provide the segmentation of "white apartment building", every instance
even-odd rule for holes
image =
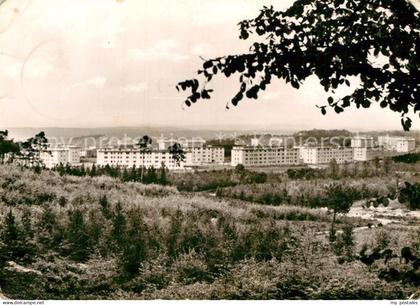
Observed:
[[[223,147],[214,146],[210,145],[206,145],[206,141],[200,138],[192,139],[191,140],[187,139],[179,139],[179,142],[183,149],[185,153],[185,166],[200,166],[214,164],[224,164],[224,154],[225,152]],[[158,140],[158,149],[163,151],[168,149],[172,145],[176,142],[173,140]]]
[[[220,164],[220,165],[224,164],[224,154],[225,152],[223,147],[217,147],[209,145],[208,146],[196,147],[186,148],[186,156],[185,160],[186,166],[197,166],[215,164]]]
[[[119,147],[115,148],[102,148],[97,151],[97,165],[102,166],[108,165],[114,167],[134,167],[132,166],[151,168],[149,167],[159,168],[163,165],[169,169],[180,169],[184,168],[185,162],[181,162],[178,164],[167,150],[164,151],[160,150],[154,150],[142,153],[138,148],[126,148]]]
[[[328,164],[331,160],[335,159],[338,163],[353,162],[353,148],[339,147],[313,147],[302,146],[300,149],[300,156],[305,164]]]
[[[403,153],[407,153],[415,150],[416,144],[415,139],[411,137],[405,137],[391,136],[388,135],[384,136],[379,136],[378,139],[378,144],[387,150],[391,150]]]
[[[141,166],[159,168],[164,164],[168,169],[183,169],[184,167],[199,166],[213,164],[224,164],[224,148],[204,144],[205,140],[198,138],[193,140],[185,139],[170,140],[162,139],[157,139],[157,147],[151,147],[149,151],[143,154],[138,147],[124,147],[102,148],[97,151],[97,163],[100,167],[105,165],[126,167]],[[185,155],[185,160],[178,165],[173,159],[168,149],[176,142],[180,143]]]
[[[375,141],[373,137],[358,136],[351,138],[351,147],[356,148],[363,148],[374,147],[375,145]]]
[[[284,165],[296,165],[300,163],[299,154],[299,148],[269,147],[260,148],[253,146],[234,146],[231,152],[231,165],[234,166],[241,164],[245,166],[261,166]]]
[[[383,148],[379,147],[371,147],[373,148],[367,147],[356,147],[354,148],[353,149],[353,160],[356,161],[369,161],[374,159],[377,157],[383,157],[384,153],[384,152]]]
[[[51,147],[47,149],[40,152],[40,158],[43,164],[47,168],[52,168],[61,164],[64,165],[76,165],[80,163],[80,159],[81,149],[80,147],[72,146],[65,147]]]
[[[373,137],[357,136],[352,138],[351,142],[351,146],[353,149],[353,161],[369,161],[374,159],[374,158],[383,156],[383,148],[379,147],[375,145],[375,141]]]

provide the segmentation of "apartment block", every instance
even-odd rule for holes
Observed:
[[[405,137],[391,136],[387,135],[385,136],[379,136],[378,139],[378,145],[382,147],[387,150],[391,150],[402,153],[407,153],[415,150],[416,144],[415,139],[411,137]]]
[[[373,137],[358,136],[351,138],[351,147],[356,148],[367,148],[374,147],[375,145],[375,141]]]
[[[264,166],[287,165],[296,165],[300,163],[299,154],[299,148],[269,147],[243,146],[236,146],[232,148],[231,157],[231,165],[234,166],[241,164],[245,166]]]
[[[220,165],[224,164],[224,156],[225,152],[223,147],[219,147],[208,145],[209,146],[195,147],[191,147],[186,149],[186,166],[198,166],[216,164]]]
[[[305,164],[328,164],[331,160],[335,159],[338,163],[353,162],[353,148],[341,147],[308,147],[304,146],[300,148],[300,156]]]
[[[102,166],[108,165],[114,167],[132,167],[134,166],[139,167],[143,166],[148,168],[152,167],[157,168],[164,166],[169,169],[180,169],[184,168],[185,162],[177,163],[168,151],[156,150],[144,152],[137,148],[128,148],[118,147],[116,148],[102,148],[97,151],[97,165]]]
[[[383,157],[384,153],[384,152],[383,148],[377,147],[371,147],[373,148],[365,147],[356,147],[354,148],[353,149],[353,160],[356,161],[369,161],[374,159],[377,157]]]
[[[43,165],[47,168],[52,168],[61,164],[64,165],[76,165],[80,164],[81,147],[69,146],[67,147],[51,147],[47,149],[40,152],[40,159]]]
[[[125,167],[141,166],[159,168],[163,165],[169,169],[182,169],[185,167],[197,166],[213,164],[224,164],[224,148],[220,147],[204,146],[202,147],[192,147],[184,149],[185,160],[179,164],[177,164],[168,150],[153,149],[144,153],[136,147],[122,148],[124,147],[110,148],[102,148],[97,151],[97,163],[100,167],[105,165]]]

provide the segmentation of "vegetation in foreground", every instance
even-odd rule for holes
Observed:
[[[353,228],[368,225],[366,220],[337,215],[336,237],[333,241],[328,234],[333,215],[324,210],[282,205],[277,207],[252,204],[239,200],[227,200],[189,193],[181,193],[173,187],[124,182],[108,177],[74,177],[47,171],[38,174],[29,170],[4,165],[0,167],[1,229],[0,286],[4,294],[12,298],[29,299],[118,299],[186,298],[199,299],[383,299],[406,298],[418,289],[418,272],[413,258],[418,257],[420,242],[415,219],[410,224],[370,228],[367,239],[363,232]],[[403,247],[409,249],[411,255],[400,261]]]

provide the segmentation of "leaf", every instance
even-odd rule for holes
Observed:
[[[383,101],[380,103],[380,107],[382,108],[386,108],[388,105],[389,104],[385,101]]]
[[[246,40],[249,36],[248,32],[244,30],[242,30],[240,34],[240,39]]]
[[[211,61],[207,61],[203,63],[203,68],[206,69],[213,67],[213,62]]]
[[[205,99],[210,99],[210,95],[209,95],[207,90],[202,90],[201,95],[202,98]]]

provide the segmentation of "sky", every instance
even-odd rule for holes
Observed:
[[[324,105],[328,96],[323,90],[316,78],[309,78],[298,91],[280,80],[273,82],[257,101],[245,100],[236,107],[225,108],[226,104],[234,95],[238,87],[237,79],[218,77],[211,86],[215,91],[211,100],[186,107],[183,102],[188,94],[176,92],[175,86],[177,82],[194,77],[204,58],[208,58],[247,51],[251,42],[238,39],[238,21],[256,17],[263,5],[270,5],[283,10],[292,4],[293,0],[125,0],[6,0],[0,1],[0,127],[92,127],[135,126],[217,127],[221,129],[232,126],[273,129],[344,128],[357,130],[386,129],[401,129],[399,114],[382,110],[377,106],[361,110],[351,108],[338,115],[331,110],[323,117],[316,105]],[[414,120],[414,128],[420,128],[420,123],[417,116]]]

